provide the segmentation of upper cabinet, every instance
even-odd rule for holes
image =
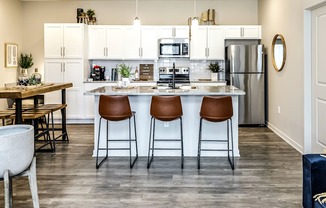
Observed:
[[[261,26],[257,25],[249,25],[247,26],[225,26],[225,38],[228,39],[261,39]]]
[[[224,60],[224,27],[222,26],[199,26],[197,27],[193,27],[191,33],[192,37],[191,38],[190,55],[190,59],[193,60]]]
[[[88,38],[89,42],[88,41],[89,55],[88,53],[89,59],[121,59],[122,56],[123,58],[123,46],[124,42],[123,35],[123,28],[119,26],[112,26],[92,25],[94,26],[89,26],[88,34]]]
[[[189,38],[189,27],[187,26],[159,26],[159,38]]]
[[[84,58],[84,24],[62,24],[50,23],[48,24],[44,24],[44,54],[45,58]]]
[[[151,26],[138,27],[128,26],[102,26],[96,25],[94,26],[89,26],[89,59],[99,59],[122,60],[126,59],[131,60],[144,59],[153,60],[157,59],[157,27]]]

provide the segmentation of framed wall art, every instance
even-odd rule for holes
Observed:
[[[5,67],[10,68],[18,67],[18,45],[13,43],[5,43]]]

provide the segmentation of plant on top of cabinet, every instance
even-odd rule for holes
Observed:
[[[131,73],[131,67],[126,65],[126,64],[123,63],[119,65],[119,73],[120,73],[122,78],[129,78]]]

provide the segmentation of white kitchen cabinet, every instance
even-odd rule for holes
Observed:
[[[123,28],[120,26],[91,25],[93,26],[89,26],[88,35],[88,47],[89,51],[88,56],[89,59],[122,59],[124,55],[123,46],[124,48]]]
[[[196,27],[192,27],[192,33],[190,51],[190,59],[193,60],[224,60],[224,27],[220,26],[200,26]]]
[[[155,26],[142,26],[141,31],[141,59],[146,60],[157,60],[158,58],[158,36],[157,27]]]
[[[261,26],[257,25],[253,25],[249,26],[225,26],[225,30],[226,30],[225,34],[225,38],[228,39],[261,39]]]
[[[141,56],[141,38],[140,27],[128,26],[130,27],[124,27],[124,43],[125,45],[124,50],[124,54],[123,59],[131,60],[135,59],[139,59]]]
[[[84,33],[85,29],[83,24],[69,24],[49,23],[45,23],[44,26],[44,58],[84,58]]]
[[[145,59],[146,60],[154,60],[158,59],[157,48],[157,27],[153,26],[133,27],[135,26],[89,26],[89,59],[133,60]]]
[[[46,83],[51,83],[64,82],[73,83],[73,87],[67,88],[66,92],[67,112],[67,120],[76,119],[82,119],[83,107],[83,103],[79,101],[83,98],[83,90],[84,68],[84,64],[83,59],[45,59],[45,70],[44,74]],[[54,92],[45,94],[45,103],[57,103],[61,102],[61,91]]]
[[[189,38],[189,27],[187,26],[159,26],[159,38]]]

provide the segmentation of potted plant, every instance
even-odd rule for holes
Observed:
[[[33,66],[33,59],[32,54],[24,54],[22,52],[19,60],[18,63],[21,68],[22,69],[20,74],[18,78],[18,84],[20,85],[24,85],[26,86],[28,84],[29,80],[27,72],[27,69]]]
[[[209,64],[209,69],[211,72],[211,80],[213,81],[217,81],[219,77],[220,80],[221,78],[221,73],[223,70],[220,66],[218,62],[213,62]]]
[[[89,20],[92,20],[94,15],[95,15],[95,11],[91,9],[88,9],[86,13],[89,18]]]
[[[131,74],[131,69],[133,68],[123,63],[119,65],[119,74],[121,75],[122,79],[122,86],[124,87],[128,86],[130,82],[129,78]]]

